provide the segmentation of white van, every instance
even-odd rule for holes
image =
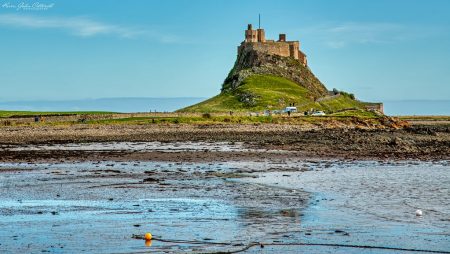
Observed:
[[[292,113],[297,112],[297,107],[295,107],[289,106],[291,107],[286,107],[284,110],[285,113],[290,112]]]

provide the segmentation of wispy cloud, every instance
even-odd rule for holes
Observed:
[[[26,15],[4,14],[0,16],[0,26],[16,27],[34,29],[59,29],[76,36],[85,37],[91,37],[101,35],[106,35],[124,38],[149,37],[161,41],[159,42],[168,43],[172,43],[177,40],[173,36],[160,34],[153,31],[138,29],[119,25],[109,24],[102,22],[96,21],[86,17],[46,17]]]
[[[382,44],[393,43],[401,41],[416,39],[422,37],[430,36],[438,33],[437,28],[432,28],[432,29],[419,26],[407,26],[402,24],[390,23],[365,23],[348,22],[344,23],[328,23],[305,28],[300,31],[305,35],[321,40],[325,45],[331,48],[341,48],[352,45],[359,44]]]
[[[405,27],[401,25],[397,24],[387,23],[346,23],[327,28],[324,32],[326,32],[330,36],[330,40],[326,43],[331,47],[338,48],[347,46],[349,44],[363,44],[384,43],[388,43],[398,39],[398,35],[405,33]]]

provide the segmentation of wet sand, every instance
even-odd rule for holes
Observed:
[[[109,125],[89,126],[76,124],[67,126],[0,127],[0,252],[9,253],[142,253],[150,251],[157,253],[216,253],[234,251],[253,253],[412,253],[404,249],[448,251],[450,247],[448,209],[450,158],[450,131],[447,125],[428,126],[418,125],[402,129],[320,128],[309,126],[258,124],[252,125]],[[138,239],[146,232],[152,232],[155,238],[169,241],[154,240],[149,243]],[[425,214],[421,219],[412,215],[417,208],[423,209]]]

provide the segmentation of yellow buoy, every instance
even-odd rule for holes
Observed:
[[[146,233],[144,237],[146,241],[147,240],[151,240],[152,238],[152,234],[148,232],[149,233]]]

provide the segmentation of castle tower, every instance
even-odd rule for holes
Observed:
[[[248,24],[248,27],[246,31],[245,29],[245,42],[257,42],[258,40],[258,38],[257,31],[252,29],[252,24]]]
[[[266,42],[265,36],[265,32],[264,29],[259,28],[258,30],[257,28],[257,36],[258,42]]]
[[[245,42],[266,42],[264,29],[258,28],[257,30],[253,30],[252,25],[253,24],[248,24],[248,27],[246,31],[245,29]]]

